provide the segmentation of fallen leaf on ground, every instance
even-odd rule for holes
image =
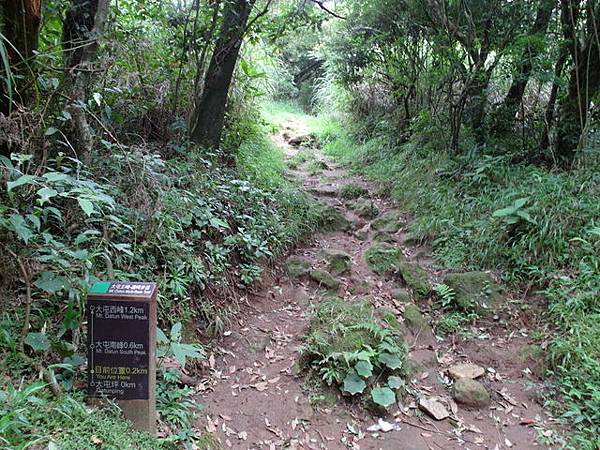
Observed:
[[[255,384],[252,386],[260,392],[265,391],[268,387],[268,383],[266,382],[260,382]]]

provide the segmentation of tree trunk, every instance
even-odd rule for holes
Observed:
[[[202,92],[198,95],[190,123],[190,138],[199,145],[215,148],[219,146],[224,122],[227,99],[247,22],[255,0],[228,0],[225,4],[225,8],[223,20],[204,81]]]
[[[593,9],[589,8],[586,23],[586,38],[583,46],[575,34],[575,27],[573,23],[574,10],[575,6],[573,0],[563,0],[563,25],[566,29],[565,33],[570,42],[574,65],[571,69],[567,94],[563,98],[560,104],[559,122],[557,128],[556,159],[561,166],[568,168],[573,161],[581,140],[585,132],[588,120],[589,109],[592,99],[598,92],[600,88],[600,49],[598,45],[598,36],[596,30],[600,29],[600,4]]]
[[[93,147],[93,137],[86,117],[84,105],[87,99],[94,69],[93,65],[100,39],[102,35],[109,10],[110,0],[72,0],[71,5],[66,14],[63,25],[63,40],[65,79],[70,98],[67,107],[72,116],[74,145],[78,152],[78,157],[83,160],[88,159]]]
[[[550,141],[550,132],[554,118],[556,100],[557,100],[560,84],[559,84],[563,69],[568,53],[566,45],[562,45],[560,51],[559,56],[555,65],[553,83],[545,113],[544,127],[540,144],[540,150],[544,151],[548,148]]]
[[[3,0],[0,6],[0,31],[10,44],[2,42],[7,51],[10,73],[6,73],[6,68],[0,60],[2,79],[0,83],[0,113],[8,115],[15,104],[26,104],[32,81],[32,75],[31,63],[38,45],[39,31],[41,19],[41,0]],[[11,82],[7,82],[9,77]]]
[[[505,132],[510,128],[517,112],[522,101],[525,90],[533,69],[533,62],[542,50],[537,44],[533,46],[528,46],[524,51],[515,74],[513,76],[512,84],[494,120],[493,127],[494,132]],[[555,0],[540,0],[537,11],[536,18],[528,35],[531,36],[541,36],[545,34],[553,12],[555,4]]]

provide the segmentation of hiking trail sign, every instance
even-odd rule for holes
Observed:
[[[102,282],[94,283],[88,294],[86,311],[88,327],[88,397],[94,401],[114,400],[118,403],[127,419],[131,420],[135,428],[155,434],[156,430],[156,304],[157,288],[155,283],[137,282]]]

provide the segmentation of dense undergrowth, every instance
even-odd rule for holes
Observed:
[[[159,285],[159,325],[163,330],[182,323],[191,331],[184,333],[186,340],[197,340],[200,334],[209,335],[223,331],[242,291],[259,279],[266,263],[299,241],[318,224],[318,213],[312,202],[283,178],[283,158],[268,139],[264,125],[250,122],[238,142],[231,142],[236,161],[234,168],[223,165],[220,153],[198,150],[185,141],[172,146],[169,159],[143,148],[110,147],[86,164],[61,154],[42,167],[28,157],[2,158],[2,176],[7,185],[1,198],[0,234],[7,251],[3,254],[3,264],[12,269],[2,272],[3,309],[0,334],[1,380],[9,388],[0,394],[0,448],[27,448],[35,443],[63,448],[95,448],[101,441],[105,448],[167,448],[199,442],[191,422],[195,407],[188,399],[192,389],[179,387],[172,373],[162,372],[158,401],[162,429],[169,437],[159,440],[131,433],[116,411],[91,409],[82,404],[85,323],[84,308],[87,289],[94,280],[105,279],[156,281]],[[68,394],[54,399],[48,389],[36,385],[23,389],[22,383],[29,384],[41,372],[54,390]],[[200,348],[189,356],[201,356]],[[176,343],[182,340],[178,329]]]
[[[549,344],[545,352],[562,400],[548,400],[575,431],[570,437],[572,448],[596,448],[600,443],[600,329],[597,325],[600,318],[600,204],[597,200],[600,188],[600,176],[597,170],[584,169],[567,172],[548,170],[538,166],[514,163],[509,156],[488,155],[481,150],[454,156],[439,147],[441,140],[426,131],[414,135],[407,143],[399,144],[387,133],[375,133],[366,138],[364,132],[350,123],[345,130],[338,121],[323,119],[317,131],[324,145],[324,151],[376,181],[383,192],[390,195],[414,216],[409,229],[420,239],[431,244],[436,259],[445,267],[494,270],[509,283],[522,286],[524,292],[542,294],[526,296],[521,307],[540,309],[547,305],[546,338]]]

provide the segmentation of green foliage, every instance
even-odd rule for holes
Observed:
[[[382,327],[384,322],[377,319],[371,306],[365,302],[347,303],[339,299],[329,299],[318,305],[312,318],[304,347],[302,361],[309,367],[313,374],[329,385],[338,386],[342,392],[353,396],[368,391],[374,403],[381,406],[387,406],[395,401],[395,395],[391,390],[403,386],[401,377],[406,375],[406,348],[396,330]],[[387,386],[380,385],[387,382]]]
[[[204,350],[199,344],[186,344],[181,342],[182,338],[182,326],[181,322],[177,322],[172,327],[168,337],[160,328],[157,328],[157,358],[165,358],[174,357],[181,367],[184,368],[188,359],[205,359],[205,354]]]
[[[439,298],[442,307],[447,307],[454,303],[456,296],[456,292],[450,287],[443,283],[439,283],[434,285],[434,290]]]

